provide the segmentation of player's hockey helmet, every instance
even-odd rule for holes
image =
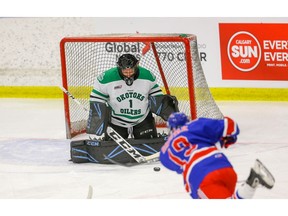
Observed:
[[[122,54],[118,59],[117,63],[118,71],[122,79],[125,81],[128,86],[130,86],[134,83],[132,82],[137,79],[139,75],[139,71],[138,64],[139,61],[134,55],[130,54]],[[129,68],[134,69],[134,73],[133,76],[129,77],[126,77],[122,72],[123,69],[127,69]]]
[[[188,117],[182,112],[175,112],[171,114],[168,119],[167,124],[168,128],[171,130],[172,130],[182,127],[184,125],[188,122],[189,122]]]

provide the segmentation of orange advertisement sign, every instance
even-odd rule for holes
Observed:
[[[247,23],[243,24],[237,23],[220,23],[219,26],[220,42],[222,73],[222,79],[239,80],[281,80],[288,81],[288,24],[270,23],[261,24]]]

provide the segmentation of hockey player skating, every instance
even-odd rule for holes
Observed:
[[[106,130],[108,125],[120,134],[125,140],[131,134],[133,138],[138,139],[157,138],[157,132],[154,118],[152,112],[160,116],[166,121],[172,112],[178,111],[178,103],[176,98],[168,95],[164,95],[159,86],[153,73],[146,69],[139,66],[139,61],[133,54],[122,54],[117,61],[117,66],[106,71],[99,76],[95,81],[93,89],[90,95],[90,109],[87,127],[86,130],[88,134],[94,134],[100,136],[105,132],[105,140],[109,139]]]
[[[257,159],[254,165],[251,169],[250,174],[246,181],[236,189],[237,175],[231,164],[225,155],[217,147],[218,143],[221,148],[226,148],[237,142],[237,137],[240,131],[237,123],[228,117],[220,120],[204,118],[199,118],[189,122],[187,116],[183,113],[175,112],[169,118],[167,124],[172,132],[160,152],[160,161],[165,167],[171,170],[183,175],[185,188],[192,198],[197,199],[225,199],[229,198],[238,199],[243,199],[252,198],[256,189],[260,185],[270,189],[274,186],[275,179],[265,166]]]

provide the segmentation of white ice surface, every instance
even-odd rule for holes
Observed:
[[[81,164],[75,164],[68,161],[70,156],[70,140],[65,139],[65,129],[63,105],[63,100],[21,99],[0,99],[0,199],[16,200],[21,199],[60,199],[74,201],[71,199],[86,200],[89,185],[93,186],[93,199],[110,201],[117,200],[117,203],[127,199],[131,200],[165,200],[168,206],[171,200],[191,200],[183,187],[182,176],[167,170],[159,163],[128,168],[115,165],[102,165],[89,163]],[[249,173],[250,167],[254,164],[254,160],[258,158],[269,168],[276,180],[275,187],[271,191],[260,187],[253,198],[260,199],[288,199],[288,102],[246,102],[240,101],[238,102],[217,102],[222,112],[237,121],[240,127],[241,133],[238,140],[238,144],[225,151],[236,170],[240,181],[246,179]],[[153,171],[153,166],[159,166],[162,170],[158,172]]]

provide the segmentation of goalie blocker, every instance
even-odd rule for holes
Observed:
[[[70,145],[70,149],[71,161],[74,163],[87,163],[112,164],[108,159],[109,158],[120,163],[132,163],[137,162],[117,144],[113,141],[93,140],[78,140],[76,141],[71,141]],[[135,149],[144,156],[149,156],[159,152],[166,140],[167,136],[164,136],[151,139],[131,139],[133,138],[126,139]],[[106,155],[106,159],[104,155]]]

